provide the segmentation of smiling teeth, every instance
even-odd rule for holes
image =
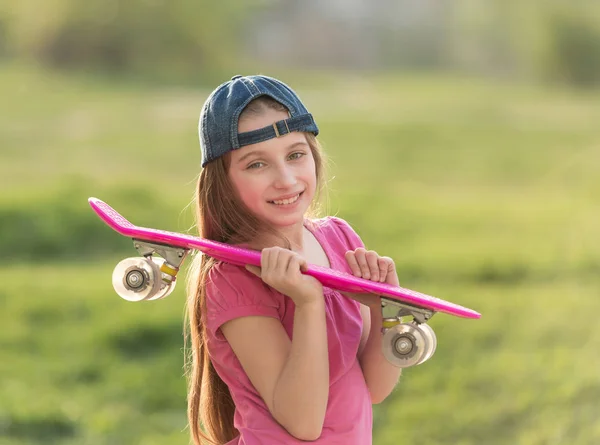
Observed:
[[[271,201],[275,204],[278,205],[285,205],[294,203],[299,198],[299,194],[294,197],[293,198],[275,201]]]

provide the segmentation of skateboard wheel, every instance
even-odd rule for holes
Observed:
[[[387,330],[384,335],[382,340],[383,346],[382,346],[384,357],[393,365],[402,368],[410,367],[418,364],[426,352],[426,341],[425,334],[416,325],[408,323],[401,323]]]
[[[421,324],[417,326],[419,330],[420,329],[424,335],[426,340],[425,352],[422,357],[418,364],[423,363],[428,360],[432,357],[436,349],[437,345],[437,341],[436,336],[432,328],[427,324]]]
[[[151,301],[157,300],[165,298],[171,294],[175,288],[176,284],[176,281],[173,281],[167,284],[166,285],[163,281],[161,289],[154,295],[152,295],[146,298],[146,300]]]
[[[161,273],[158,265],[154,260],[141,257],[128,258],[119,262],[113,271],[112,280],[113,286],[117,294],[125,300],[135,302],[147,299],[157,294],[161,289]]]

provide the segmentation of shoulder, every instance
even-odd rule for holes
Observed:
[[[364,247],[364,243],[358,234],[349,222],[342,218],[335,216],[327,216],[319,219],[314,219],[309,221],[310,225],[316,230],[320,231],[324,236],[328,243],[333,244],[338,244],[348,249],[354,250],[359,247]]]
[[[209,270],[206,283],[207,289],[224,291],[225,290],[234,290],[242,286],[246,287],[249,286],[254,287],[259,286],[262,281],[257,277],[243,267],[222,261],[217,261]]]
[[[205,285],[206,311],[206,320],[207,326],[214,334],[223,323],[232,319],[244,316],[257,315],[269,316],[278,319],[283,306],[282,295],[267,285],[258,277],[248,271],[244,267],[218,261],[209,271]]]
[[[258,277],[247,270],[245,267],[225,262],[219,261],[210,270],[207,276],[206,285],[207,299],[218,299],[224,302],[228,302],[235,299],[239,300],[244,297],[257,303],[266,294],[272,293],[272,289],[267,285]]]

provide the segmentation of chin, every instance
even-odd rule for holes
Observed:
[[[298,211],[285,215],[276,215],[270,214],[265,218],[268,223],[273,226],[279,228],[284,228],[292,226],[303,223],[307,209],[298,209]]]
[[[304,214],[300,214],[296,215],[290,215],[286,217],[276,218],[270,218],[268,221],[271,226],[278,228],[284,228],[293,226],[299,224],[303,223],[304,219]]]

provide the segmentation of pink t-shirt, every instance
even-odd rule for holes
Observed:
[[[240,363],[219,328],[223,323],[238,317],[256,315],[268,316],[280,320],[291,340],[293,331],[294,305],[292,300],[264,283],[260,279],[241,267],[225,263],[218,263],[210,270],[207,288],[207,307],[206,322],[208,334],[207,346],[216,371],[229,388],[236,407],[233,424],[241,434],[226,445],[299,444],[307,443],[290,435],[272,416],[263,400],[243,370]],[[330,288],[324,287],[330,375],[329,397],[322,434],[315,444],[369,445],[372,441],[372,406],[369,393],[357,356],[362,329],[362,320],[359,303],[344,296]],[[346,251],[364,246],[359,237],[345,221],[336,217],[328,217],[308,222],[304,225],[312,232],[323,248],[333,269],[351,273],[344,256]]]

